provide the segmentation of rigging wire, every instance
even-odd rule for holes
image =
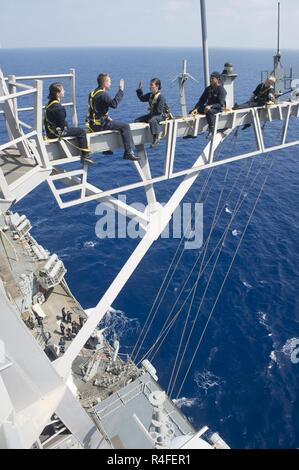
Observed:
[[[164,324],[167,324],[172,314],[175,307],[179,301],[190,278],[196,267],[201,256],[206,245],[207,241],[206,240],[202,248],[202,249],[196,259],[191,270],[188,275],[184,283],[181,288],[175,303],[173,306],[167,319]],[[226,199],[226,201],[218,215],[214,227],[215,228],[218,223],[219,220],[222,212],[225,208],[229,199],[235,188],[239,180],[242,173],[244,173],[242,167]]]
[[[189,365],[178,392],[177,397],[179,396],[181,392],[186,380],[195,358],[199,348],[203,340],[206,331],[210,322],[215,309],[222,292],[225,284],[228,277],[237,255],[250,223],[254,214],[258,203],[264,190],[264,188],[269,177],[274,161],[274,157],[272,155],[272,159],[266,176],[260,190],[243,232],[233,257],[227,271],[219,291],[215,301],[209,315],[203,331],[200,338]]]
[[[166,287],[164,287],[168,276],[174,263],[175,259],[184,240],[186,234],[189,229],[191,222],[191,218],[185,231],[182,237],[166,274],[164,278],[161,286],[157,294],[148,316],[136,343],[131,354],[132,360],[136,360],[137,357],[143,345],[150,328],[157,314],[161,304],[164,298],[170,283],[175,273],[179,263],[184,253],[184,248],[181,252],[175,266],[169,279],[167,283]],[[214,171],[214,167],[206,178],[202,189],[198,198],[196,202],[199,202],[212,175]],[[231,152],[233,153],[237,144],[238,136],[238,128],[233,134],[234,141],[231,147]],[[159,296],[164,288],[163,294],[155,311],[154,310],[155,306],[158,301]],[[203,203],[205,203],[211,190],[212,184],[209,190]],[[142,337],[142,340],[139,346],[137,345]],[[144,334],[145,329],[146,329],[146,333]],[[150,320],[151,315],[152,319]]]
[[[173,383],[172,387],[170,391],[170,395],[171,397],[183,361],[185,357],[188,346],[190,341],[200,313],[203,304],[206,298],[207,293],[211,284],[221,253],[222,254],[224,243],[228,235],[230,227],[233,221],[231,220],[225,232],[225,236],[223,241],[219,247],[219,250],[215,260],[211,271],[205,288],[201,298],[200,304],[197,311],[195,318],[192,323],[192,326],[187,339],[184,349]],[[241,196],[243,195],[243,202],[245,198],[243,193],[245,186],[246,180],[239,197],[236,207],[237,211],[240,208],[239,201],[241,201]],[[199,278],[202,276],[200,275],[196,282],[194,286],[194,294],[193,299],[194,297],[198,286]],[[252,160],[251,167],[252,167],[253,162]]]
[[[169,274],[181,247],[183,243],[186,232],[188,231],[191,224],[191,219],[180,241],[169,267],[154,301],[148,316],[137,341],[135,345],[131,354],[132,360],[137,357],[141,349],[145,339],[152,324],[156,316],[164,297],[170,283],[178,265],[184,253],[184,248],[181,252],[178,258],[174,269],[171,275],[165,288],[166,281]],[[198,197],[197,202],[199,202],[208,184],[214,170],[213,168],[206,177],[202,188]],[[155,307],[158,301],[160,294],[163,290],[164,288],[164,292],[155,310]],[[139,346],[137,345],[142,337],[142,340]],[[151,320],[151,316],[153,317]]]
[[[218,212],[219,208],[222,198],[226,181],[228,176],[229,168],[227,168],[222,187],[221,191],[219,195],[217,206],[215,211],[213,220],[208,238],[199,270],[198,277],[199,277],[205,258],[209,244],[215,222]],[[173,376],[181,350],[184,339],[192,307],[194,299],[196,292],[195,288],[191,299],[184,326],[181,336],[180,342],[172,372],[171,377],[169,383],[169,387],[171,383]],[[168,395],[169,389],[168,387],[167,393]]]
[[[175,315],[168,325],[167,324],[176,305],[179,299],[178,298],[176,302],[172,309],[170,314],[167,319],[162,330],[157,339],[154,343],[150,348],[147,353],[144,357],[148,356],[151,361],[152,361],[165,340],[167,336],[189,298],[192,294],[195,286],[194,284],[193,286],[179,310]],[[223,244],[228,234],[229,229],[234,219],[244,202],[245,196],[243,198],[241,202],[239,202],[243,191],[245,187],[246,182],[245,182],[241,191],[238,201],[236,205],[230,221],[224,233],[221,237],[213,252],[209,258],[201,273],[201,277],[202,276],[214,255],[221,244]],[[247,191],[249,191],[265,165],[265,160],[260,167],[254,178],[251,183]],[[160,345],[156,347],[161,338],[162,338]],[[247,180],[250,173],[250,169],[247,175]],[[192,271],[194,270],[195,264],[192,269]],[[188,280],[188,278],[184,285],[185,286]],[[190,273],[188,277],[189,279],[191,274]]]

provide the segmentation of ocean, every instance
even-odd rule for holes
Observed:
[[[211,259],[199,281],[192,307],[187,303],[163,342],[154,347],[152,355],[161,386],[167,390],[189,310],[189,321],[181,346],[186,349],[172,394],[180,407],[197,429],[204,425],[217,432],[234,448],[299,448],[299,363],[293,362],[295,341],[299,336],[299,237],[298,148],[294,147],[268,155],[203,172],[182,202],[203,202],[204,244],[209,239],[205,260]],[[119,79],[124,78],[126,82],[125,98],[117,110],[111,112],[112,117],[130,122],[146,112],[146,106],[138,101],[135,93],[139,80],[143,81],[145,90],[150,78],[160,76],[167,101],[175,115],[180,113],[177,84],[170,81],[181,71],[182,59],[188,59],[188,70],[200,83],[187,80],[186,89],[189,110],[195,104],[203,88],[201,49],[44,49],[0,50],[0,65],[6,75],[22,75],[66,73],[71,67],[76,68],[79,123],[84,126],[88,94],[95,86],[98,73],[108,71],[113,77],[112,95],[116,91]],[[33,226],[32,233],[39,243],[62,258],[68,271],[66,277],[70,288],[85,309],[95,306],[138,243],[137,239],[98,239],[94,230],[100,217],[96,214],[96,201],[60,211],[47,185],[43,184],[16,205],[13,209],[28,216]],[[131,354],[138,339],[179,244],[179,239],[158,239],[114,303],[104,322],[109,337],[120,337],[121,353]],[[162,300],[155,319],[143,341],[137,360],[147,357],[175,303],[177,313],[195,281],[204,252],[204,248],[184,252]],[[245,101],[260,81],[260,72],[272,66],[272,51],[210,49],[211,69],[222,71],[225,62],[231,62],[238,77],[235,83],[236,102]],[[90,170],[92,181],[103,188],[135,180],[134,166],[121,159],[121,152],[117,151],[113,157],[97,155],[98,165]],[[254,139],[252,128],[229,137],[219,152],[224,155],[241,153],[253,147]],[[204,136],[195,140],[179,141],[177,151],[177,169],[182,169],[194,161],[204,140]],[[166,144],[162,142],[159,149],[147,149],[153,174],[159,174]],[[181,179],[157,185],[158,201],[166,202]],[[287,51],[283,53],[283,65],[293,65],[294,77],[299,77],[299,52]],[[274,123],[264,129],[266,142],[278,142],[281,131],[281,123]],[[144,191],[137,189],[127,195],[128,203],[145,202]],[[230,226],[225,241],[221,239],[240,196],[243,203]],[[216,299],[239,242],[244,237],[216,305]],[[299,121],[292,118],[289,139],[299,135]],[[196,266],[180,298],[180,290],[192,267]],[[245,234],[246,225],[263,184],[263,189]],[[219,243],[221,248],[217,265],[213,268],[217,255],[211,256]],[[215,228],[209,236],[216,208],[219,216]],[[212,309],[213,314],[201,339],[202,334]],[[186,339],[193,326],[193,332],[186,346]]]

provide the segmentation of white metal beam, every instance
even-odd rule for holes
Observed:
[[[165,207],[161,206],[159,211],[153,213],[145,235],[112,283],[100,301],[90,315],[87,321],[84,325],[63,356],[55,362],[55,366],[60,375],[67,376],[71,368],[72,363],[78,354],[114,301],[147,252],[154,242],[161,234],[171,219],[172,215],[182,200],[198,177],[199,170],[196,173],[186,176]],[[204,150],[195,163],[197,166],[207,158],[211,143],[209,143]],[[224,139],[220,133],[215,136],[215,149]]]

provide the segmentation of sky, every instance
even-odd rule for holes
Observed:
[[[104,0],[85,1],[81,0],[0,0],[0,45],[4,48],[31,47],[83,47],[98,46],[109,47],[201,47],[200,0]],[[209,47],[268,48],[272,49],[276,47],[277,0],[206,0],[208,21]],[[299,49],[299,0],[281,0],[282,18],[281,45],[282,49]]]

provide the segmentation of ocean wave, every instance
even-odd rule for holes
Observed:
[[[86,241],[88,242],[84,242],[83,246],[85,246],[83,247],[87,249],[89,248],[93,248],[97,246],[98,244],[98,242],[90,241]]]
[[[269,358],[270,356],[270,362],[268,366],[268,369],[272,369],[275,364],[278,364],[278,360],[277,358],[276,351],[274,350],[272,351],[271,352]]]
[[[258,311],[257,314],[259,323],[270,333],[269,336],[271,335],[272,337],[272,330],[268,322],[268,317],[267,313],[266,313],[262,311]]]
[[[110,307],[107,311],[104,317],[101,321],[98,326],[99,329],[103,329],[106,328],[105,336],[109,339],[113,339],[116,337],[120,338],[128,334],[137,334],[140,330],[140,324],[137,318],[130,318],[121,310],[117,310],[112,307]]]
[[[178,408],[186,407],[189,408],[196,406],[200,403],[200,400],[197,398],[192,398],[180,397],[182,398],[174,399],[173,401]]]
[[[253,286],[246,281],[241,279],[241,281],[244,286],[249,289],[253,288]]]
[[[224,382],[221,378],[212,373],[212,372],[205,369],[203,372],[196,372],[194,376],[194,380],[198,388],[205,391],[206,394],[212,388],[221,386]]]
[[[242,232],[238,230],[237,231],[236,229],[232,231],[232,235],[235,237],[237,237],[243,234],[242,233]]]

